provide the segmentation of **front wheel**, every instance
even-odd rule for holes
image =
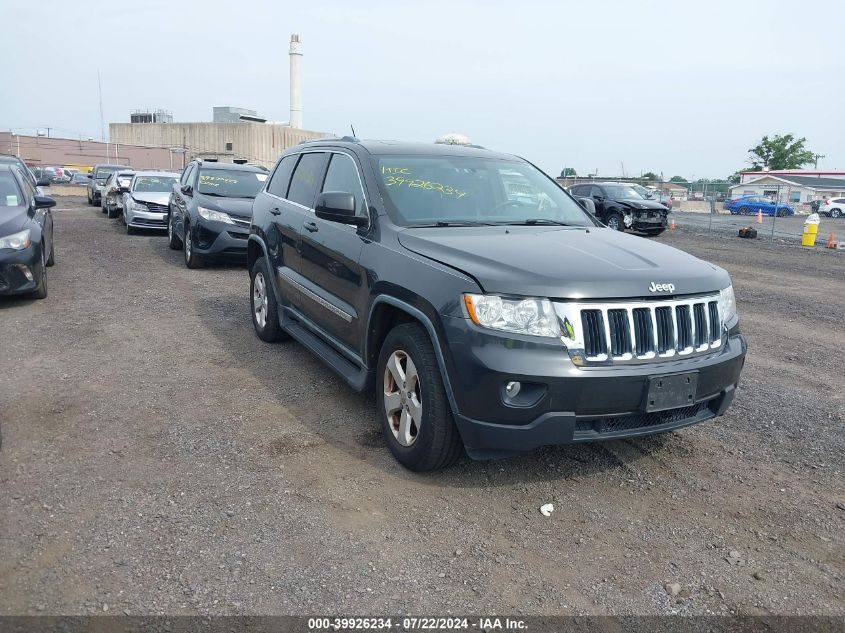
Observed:
[[[47,284],[46,261],[42,253],[42,260],[41,275],[38,284],[34,290],[28,294],[28,297],[34,299],[45,299],[48,294]],[[43,249],[43,242],[42,247]]]
[[[190,226],[185,223],[185,228],[183,244],[183,249],[185,264],[190,269],[195,269],[203,267],[204,263],[200,257],[195,251],[192,238]]]
[[[612,213],[607,216],[606,222],[606,226],[611,229],[620,231],[624,230],[624,221],[621,215],[617,213]]]
[[[397,461],[410,470],[420,472],[444,468],[454,463],[462,453],[463,445],[451,412],[433,346],[427,333],[417,322],[396,326],[386,337],[380,353],[377,372],[376,405],[378,418],[389,449]]]
[[[110,219],[115,219],[120,215],[120,211],[116,208],[112,209],[111,207],[107,207],[107,214]]]
[[[266,260],[262,257],[255,261],[250,274],[251,280],[250,290],[252,319],[255,331],[258,337],[267,342],[277,342],[287,340],[291,337],[281,328],[278,317],[278,304]]]
[[[173,215],[171,212],[168,217],[168,233],[169,247],[173,250],[177,250],[182,249],[183,245],[182,241],[178,237],[176,233],[175,228],[173,224]]]
[[[838,218],[842,215],[842,211],[837,208],[835,208],[830,211],[830,217],[834,218]]]
[[[741,215],[748,215],[750,214],[750,210],[747,206],[743,206],[738,209],[738,213]]]
[[[51,249],[49,257],[46,262],[46,266],[51,267],[55,265],[55,244],[54,239],[51,239]]]
[[[778,217],[786,217],[788,213],[786,209],[782,208],[780,209],[778,209],[776,214],[777,214]]]

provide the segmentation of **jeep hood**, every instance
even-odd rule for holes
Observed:
[[[207,196],[200,193],[197,197],[199,205],[214,210],[223,212],[242,219],[250,220],[252,216],[253,198],[235,198],[225,197]]]
[[[675,285],[674,296],[717,291],[731,282],[726,271],[679,250],[648,239],[605,228],[514,226],[482,227],[407,228],[399,232],[399,242],[410,251],[439,262],[473,277],[485,292],[514,295],[578,299],[624,298],[666,296],[668,292],[649,292],[651,283]]]

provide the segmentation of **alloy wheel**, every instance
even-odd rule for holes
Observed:
[[[384,408],[391,431],[399,444],[407,447],[413,445],[418,438],[422,417],[422,410],[421,389],[419,377],[416,367],[408,354],[401,350],[396,350],[391,354],[386,363],[383,380],[384,398]]]
[[[619,222],[617,217],[615,216],[611,216],[608,220],[608,225],[607,223],[608,228],[610,228],[614,230],[618,230],[619,228]]]
[[[260,328],[264,328],[267,322],[268,306],[268,301],[266,285],[262,272],[258,272],[254,277],[253,286],[253,308],[256,321]]]

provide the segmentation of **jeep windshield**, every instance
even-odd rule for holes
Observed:
[[[524,224],[596,226],[586,212],[551,179],[526,162],[474,157],[445,156],[388,155],[374,157],[374,165],[387,210],[393,221],[402,226],[445,226]]]
[[[201,169],[197,191],[202,194],[218,197],[237,198],[255,198],[267,177],[267,173],[242,170],[210,169]]]
[[[642,196],[633,188],[629,186],[613,186],[605,185],[604,187],[610,200],[641,200],[646,199]]]
[[[104,180],[108,179],[110,175],[122,169],[119,167],[99,167],[96,171],[94,177],[97,180]]]

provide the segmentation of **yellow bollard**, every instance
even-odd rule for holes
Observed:
[[[805,223],[802,238],[802,246],[806,246],[810,247],[815,246],[819,225],[820,224],[814,223]]]

